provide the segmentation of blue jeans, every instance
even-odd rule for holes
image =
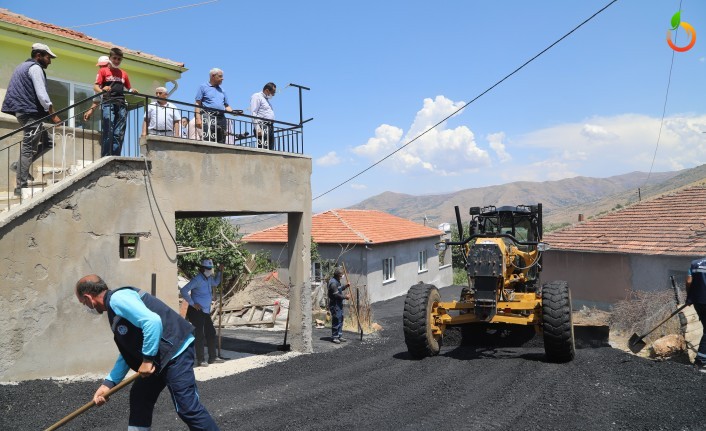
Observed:
[[[101,157],[110,156],[118,156],[121,154],[126,126],[127,107],[124,102],[115,102],[113,103],[106,103],[102,104],[102,130]]]
[[[343,320],[344,320],[343,315],[343,308],[339,306],[331,306],[330,309],[332,320],[332,338],[334,339],[339,338],[339,340],[342,336]]]
[[[161,392],[166,386],[171,394],[173,403],[179,417],[186,423],[190,430],[220,430],[206,409],[200,402],[193,370],[194,354],[193,342],[184,352],[169,362],[165,368],[147,378],[138,378],[132,386],[130,393],[130,407],[129,426],[147,428],[151,427],[154,406]]]

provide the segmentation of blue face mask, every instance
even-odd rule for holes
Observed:
[[[213,275],[213,269],[207,269],[204,271],[204,275],[207,277],[209,277]]]

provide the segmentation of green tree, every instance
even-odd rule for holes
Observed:
[[[232,225],[227,219],[215,217],[208,218],[176,219],[176,240],[179,245],[191,247],[204,251],[197,253],[182,254],[177,257],[179,267],[188,277],[192,277],[197,273],[201,260],[208,258],[212,259],[215,265],[224,264],[224,279],[227,280],[238,274],[244,272],[244,261],[250,254],[239,240],[240,236],[237,227]],[[260,261],[267,261],[266,257],[260,256]]]

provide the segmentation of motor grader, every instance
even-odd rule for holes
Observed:
[[[534,205],[470,207],[469,235],[465,238],[459,208],[455,207],[459,238],[457,242],[446,240],[437,244],[438,250],[444,250],[451,246],[462,248],[469,285],[463,288],[459,299],[442,303],[437,287],[422,283],[411,286],[406,296],[403,317],[404,336],[409,353],[417,359],[439,354],[446,328],[460,326],[464,344],[473,344],[473,338],[488,338],[489,334],[501,334],[510,327],[543,335],[547,360],[553,362],[568,362],[574,358],[575,350],[570,291],[566,281],[554,281],[541,285],[542,254],[549,246],[542,242],[542,203]]]

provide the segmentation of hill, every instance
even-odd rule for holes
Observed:
[[[640,199],[648,199],[691,184],[706,181],[706,164],[694,168],[671,172],[652,173],[636,172],[605,178],[577,177],[554,181],[536,182],[522,181],[499,185],[461,190],[457,192],[419,196],[392,192],[385,192],[367,199],[349,208],[381,210],[400,217],[422,223],[426,220],[428,225],[435,226],[443,222],[455,223],[454,205],[459,205],[463,220],[468,219],[468,208],[472,206],[525,204],[543,203],[545,226],[549,228],[576,222],[580,213],[589,218],[636,202]],[[241,218],[240,233],[250,233],[286,222],[286,215],[278,214]]]

